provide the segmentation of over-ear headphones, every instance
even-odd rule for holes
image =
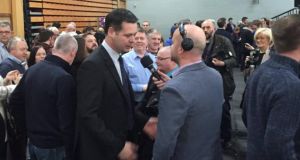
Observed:
[[[179,30],[180,34],[181,35],[183,39],[181,43],[181,47],[182,47],[184,51],[190,51],[194,46],[193,40],[190,38],[186,37],[186,30],[184,29],[184,25],[182,22],[179,26]]]

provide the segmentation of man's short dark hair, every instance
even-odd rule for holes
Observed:
[[[262,27],[262,22],[259,20],[253,20],[251,24],[254,25],[256,25],[258,27]]]
[[[82,37],[84,39],[89,35],[90,35],[94,36],[95,35],[90,32],[87,32],[83,34]]]
[[[54,22],[53,21],[52,26],[57,28],[58,30],[61,26],[60,22]]]
[[[38,42],[45,42],[51,38],[49,37],[51,37],[55,34],[53,32],[48,29],[41,29],[38,36]]]
[[[230,21],[234,19],[231,17],[227,20]]]
[[[181,23],[185,25],[188,24],[192,24],[192,21],[191,20],[187,18],[188,19],[183,19],[178,22],[178,24],[182,24]]]
[[[132,23],[137,23],[138,20],[136,16],[130,11],[126,9],[118,8],[119,9],[115,9],[106,16],[104,28],[105,33],[107,34],[108,32],[109,27],[113,27],[114,29],[114,30],[118,31],[122,30],[122,24],[123,22]]]
[[[196,21],[195,25],[201,28],[202,26],[202,22],[203,24],[204,20],[200,20]]]
[[[105,38],[105,34],[103,32],[97,31],[94,36],[95,36],[96,39],[99,46],[100,46],[103,41]]]
[[[219,18],[217,22],[217,24],[219,28],[223,28],[226,24],[226,18],[222,17],[223,18]]]
[[[146,37],[147,35],[147,31],[142,28],[138,28],[138,31],[137,32],[141,33],[145,33]]]
[[[242,22],[243,22],[249,18],[247,17],[242,17]]]
[[[95,32],[95,30],[92,26],[88,26],[83,29],[83,33],[94,32]]]
[[[291,15],[282,18],[276,21],[272,26],[272,32],[274,40],[275,47],[278,52],[286,52],[290,51],[295,50],[299,47],[300,47],[300,15]]]

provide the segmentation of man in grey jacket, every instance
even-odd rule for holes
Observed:
[[[222,158],[219,139],[223,99],[223,88],[221,75],[215,70],[205,65],[201,58],[205,45],[205,36],[202,29],[194,25],[185,25],[181,24],[179,28],[175,32],[173,38],[173,44],[171,48],[173,56],[178,59],[180,69],[174,75],[173,79],[167,82],[165,87],[162,90],[159,105],[159,109],[157,135],[154,147],[153,156],[154,160],[181,160],[185,159],[190,160],[217,160]]]

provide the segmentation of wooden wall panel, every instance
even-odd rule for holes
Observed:
[[[71,16],[69,15],[81,17],[83,16],[94,17],[104,16],[108,13],[104,12],[106,13],[96,12],[85,12],[81,11],[83,12],[77,11],[70,11],[54,10],[44,9],[43,11],[43,15],[49,15],[64,16]]]
[[[44,22],[44,20],[42,16],[34,16],[36,17],[31,17],[31,22]]]
[[[54,21],[58,21],[61,23],[62,31],[68,23],[73,21],[76,23],[77,29],[81,31],[84,27],[89,26],[98,27],[98,21],[99,17],[105,17],[112,9],[120,7],[121,8],[125,8],[126,0],[30,0],[31,16],[32,23],[33,29],[35,25],[39,26],[41,25],[46,26],[51,25]],[[41,15],[37,15],[38,12]]]
[[[70,5],[57,4],[49,3],[45,3],[44,1],[43,5],[43,9],[55,9],[64,10],[81,11],[89,11],[100,12],[104,13],[102,12],[109,13],[112,9],[110,8],[101,8],[93,7],[77,6],[71,6],[70,8]]]
[[[11,5],[11,0],[1,0],[0,4],[1,2],[0,9],[0,14],[11,14],[12,10],[11,12],[11,7],[12,3]]]
[[[78,22],[96,21],[97,21],[97,17],[79,17],[63,16],[44,16],[44,22],[55,22],[53,21],[64,22],[62,21],[67,22],[69,21],[70,22],[74,21],[75,23]]]
[[[112,0],[110,4],[104,3],[87,2],[85,1],[69,0],[42,0],[45,2],[50,2],[60,4],[75,5],[84,6],[95,7],[108,8],[112,8],[113,4]]]
[[[43,6],[44,5],[40,2],[30,2],[29,5],[30,8],[42,8]]]
[[[76,22],[76,26],[79,27],[83,27],[90,26],[97,27],[98,23],[99,22]],[[61,27],[64,28],[66,27],[69,22],[61,22]],[[50,22],[44,22],[45,27],[46,26],[51,25],[53,24]]]

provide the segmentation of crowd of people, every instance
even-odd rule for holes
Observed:
[[[76,23],[70,22],[62,33],[58,22],[41,30],[29,46],[24,38],[13,36],[10,24],[0,21],[0,159],[7,160],[76,160],[94,160],[98,159],[113,160],[153,160],[198,160],[202,159],[213,160],[222,160],[222,152],[232,146],[231,108],[230,101],[236,87],[233,75],[233,67],[239,67],[244,73],[246,85],[241,104],[243,111],[243,120],[248,131],[247,160],[270,159],[300,159],[299,134],[300,75],[300,15],[287,16],[275,22],[271,22],[265,18],[248,22],[248,17],[243,17],[239,24],[234,24],[232,18],[207,19],[197,21],[194,25],[189,19],[179,20],[170,28],[170,37],[164,41],[162,34],[147,21],[140,24],[137,17],[128,9],[115,9],[106,16],[104,27],[96,30],[92,27],[86,27],[82,32],[76,31]]]

